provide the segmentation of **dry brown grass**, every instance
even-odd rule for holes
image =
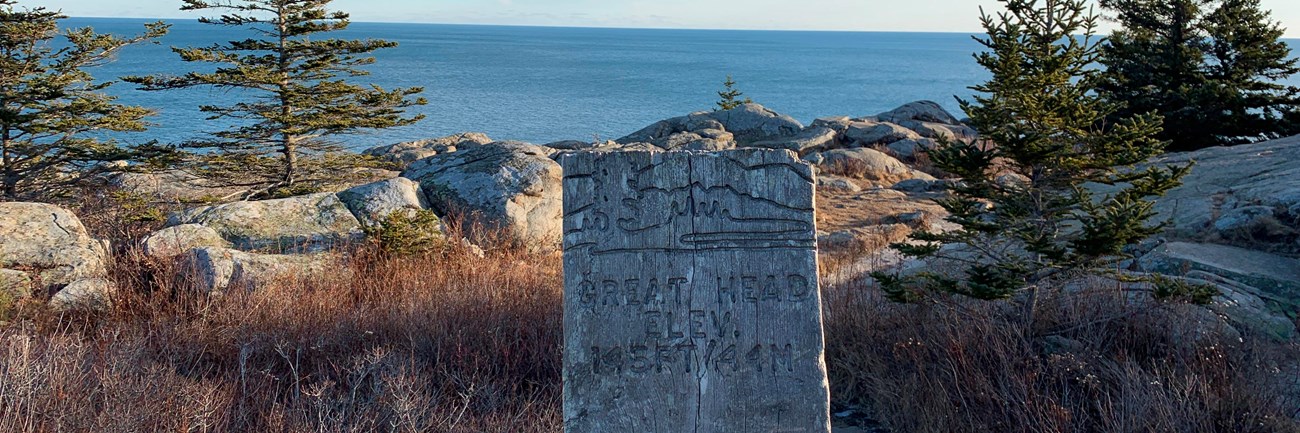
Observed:
[[[829,290],[827,306],[827,354],[834,394],[839,400],[873,407],[883,422],[901,432],[1300,432],[1300,347],[1248,336],[1243,341],[1205,329],[1195,306],[1128,301],[1111,293],[1057,297],[1046,302],[1041,322],[1029,333],[1006,304],[943,299],[917,306],[890,304],[873,288],[861,282]]]
[[[0,432],[494,432],[553,433],[561,431],[561,279],[559,257],[497,247],[485,260],[455,251],[414,258],[382,258],[363,248],[329,274],[296,276],[253,292],[233,290],[218,298],[201,297],[175,281],[169,265],[140,260],[125,247],[115,266],[115,278],[123,285],[110,312],[88,315],[54,315],[33,302],[0,329]],[[1048,300],[1039,334],[1052,332],[1078,344],[1069,350],[1049,350],[1043,339],[1030,339],[1000,305],[945,302],[919,307],[888,304],[873,287],[855,283],[826,289],[827,355],[836,402],[866,404],[897,432],[1157,432],[1296,432],[1297,348],[1253,339],[1231,344],[1182,332],[1189,315],[1177,307],[1127,304],[1105,296]]]
[[[822,173],[854,179],[877,180],[877,175],[866,162],[858,159],[850,158],[843,158],[832,163],[822,166]]]
[[[560,316],[560,279],[555,258],[507,251],[485,259],[455,254],[403,259],[352,259],[335,275],[301,276],[255,292],[233,291],[219,298],[202,298],[155,276],[171,271],[121,259],[116,274],[124,287],[111,311],[96,316],[58,317],[37,311],[0,332],[0,432],[94,432],[186,431],[329,432],[395,431],[484,432],[553,432],[559,430]]]

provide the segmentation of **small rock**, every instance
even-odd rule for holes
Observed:
[[[207,247],[230,247],[234,245],[227,241],[216,231],[211,228],[198,224],[185,224],[176,226],[165,228],[151,234],[144,239],[142,244],[143,252],[146,256],[157,258],[169,258],[178,256],[194,248]]]
[[[1047,355],[1082,354],[1086,349],[1086,345],[1080,341],[1059,336],[1047,336],[1042,339],[1041,343],[1043,347],[1043,353]]]
[[[653,144],[666,150],[716,151],[734,149],[736,145],[733,134],[717,129],[705,129],[698,132],[686,132],[676,133],[660,140],[656,140]]]
[[[830,175],[832,176],[819,176],[817,180],[818,182],[818,189],[821,190],[839,193],[857,193],[862,191],[862,188],[850,180],[842,177]]]
[[[934,191],[940,191],[946,188],[946,182],[939,180],[913,179],[907,179],[894,184],[890,189],[901,191],[919,193]]]
[[[416,212],[430,208],[423,191],[418,183],[409,179],[400,177],[360,186],[338,193],[339,198],[364,227],[379,227],[392,213],[403,212],[410,216],[414,216]]]
[[[909,179],[916,179],[935,180],[932,176],[914,170],[901,162],[897,159],[878,151],[865,148],[855,148],[851,149],[839,149],[823,153],[825,159],[820,166],[836,174],[878,181]]]
[[[360,222],[335,193],[321,193],[274,200],[239,202],[187,210],[169,217],[168,226],[187,224],[200,224],[213,229],[241,250],[270,250],[276,252],[319,252],[362,239],[364,235]]]
[[[407,142],[371,148],[362,152],[363,155],[374,156],[387,161],[392,162],[404,167],[416,161],[442,153],[451,153],[463,148],[486,144],[493,141],[484,134],[468,132],[439,138]]]
[[[964,141],[968,142],[976,139],[978,134],[974,129],[964,125],[955,125],[913,120],[904,120],[897,123],[916,132],[920,135],[929,139],[938,140],[946,140],[950,142]]]
[[[115,290],[115,283],[105,278],[90,278],[76,281],[68,285],[57,293],[50,299],[49,304],[53,310],[61,312],[76,310],[107,310],[111,305],[111,297]]]
[[[927,221],[928,217],[925,212],[911,212],[893,216],[892,219],[900,223],[912,226],[923,224]]]
[[[486,257],[486,254],[482,247],[474,243],[467,238],[461,237],[461,245],[469,254],[473,256],[481,259]]]
[[[999,176],[994,180],[996,184],[1004,188],[1026,188],[1031,184],[1031,180],[1026,176],[1016,173],[1006,173]]]
[[[560,165],[549,158],[554,150],[524,143],[505,142],[489,144],[447,155],[440,155],[414,163],[402,176],[419,183],[433,209],[441,215],[458,214],[482,219],[487,224],[506,229],[516,238],[537,249],[557,249],[562,235],[562,171]]]
[[[895,109],[875,116],[883,121],[893,122],[914,121],[930,122],[949,125],[959,125],[960,122],[937,103],[932,101],[917,101],[906,104]]]
[[[844,134],[847,140],[851,142],[853,147],[867,147],[879,145],[885,145],[904,140],[920,140],[924,138],[912,130],[893,123],[883,122],[872,122],[856,121],[851,123]]]
[[[816,152],[802,157],[803,160],[811,164],[819,166],[825,161],[824,155],[820,152]]]
[[[830,117],[817,118],[809,127],[823,127],[837,132],[838,133],[844,133],[852,122],[852,120],[847,116],[834,116]]]
[[[838,133],[833,129],[821,126],[812,126],[793,136],[753,143],[749,147],[754,147],[791,150],[801,154],[832,149],[836,147]]]
[[[187,277],[196,289],[204,293],[219,294],[234,286],[245,286],[251,289],[256,289],[283,278],[289,278],[319,274],[328,270],[335,271],[339,270],[336,257],[328,254],[304,254],[282,255],[247,253],[233,249],[206,247],[193,249],[183,256],[179,268],[186,272],[182,277]]]
[[[747,103],[733,109],[713,112],[708,115],[724,126],[723,130],[734,134],[736,142],[747,145],[751,143],[782,137],[795,135],[802,131],[804,127],[801,123],[789,116],[783,115],[754,103]]]
[[[546,147],[559,150],[587,150],[605,147],[613,147],[618,145],[614,141],[594,142],[575,140],[565,140],[563,141],[554,142],[543,145]]]
[[[17,269],[33,269],[34,279],[43,285],[42,290],[55,290],[80,279],[102,277],[106,275],[109,256],[103,243],[91,237],[78,218],[69,210],[44,203],[0,202],[0,268]]]
[[[907,139],[894,142],[887,145],[888,149],[901,158],[913,160],[921,154],[929,151],[937,146],[937,143],[930,139],[921,138],[923,139]]]

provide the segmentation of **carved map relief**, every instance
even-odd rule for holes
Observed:
[[[748,149],[713,153],[643,152],[581,153],[564,157],[565,373],[565,424],[567,433],[644,432],[678,433],[683,432],[829,432],[828,401],[815,244],[814,181],[811,168],[786,151]]]

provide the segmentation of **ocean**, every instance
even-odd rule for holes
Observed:
[[[341,141],[352,149],[467,132],[482,132],[497,140],[521,140],[540,144],[560,140],[614,140],[662,119],[713,108],[726,76],[731,74],[746,97],[807,124],[817,117],[838,115],[861,116],[876,114],[915,100],[934,100],[961,117],[955,97],[970,97],[969,87],[989,78],[971,56],[981,48],[969,35],[954,33],[903,33],[620,29],[369,23],[355,23],[337,37],[386,39],[399,43],[399,47],[378,51],[364,81],[388,88],[421,86],[429,105],[410,110],[428,117],[413,126],[344,137]],[[109,88],[123,102],[158,109],[151,131],[129,137],[176,144],[231,125],[222,121],[209,121],[198,110],[199,104],[223,104],[241,97],[226,90],[200,89],[145,93],[124,82]],[[92,71],[98,79],[107,80],[127,75],[184,73],[202,65],[183,63],[168,47],[204,46],[249,36],[239,30],[200,24],[192,20],[178,20],[161,43],[127,47],[116,61]],[[148,19],[70,18],[63,25],[123,35],[140,33]]]

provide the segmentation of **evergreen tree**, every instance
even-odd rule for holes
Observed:
[[[739,99],[744,94],[735,88],[736,83],[731,75],[728,75],[724,84],[724,90],[717,93],[721,99],[716,103],[720,110],[730,110],[738,107],[743,104],[754,102],[750,98]]]
[[[252,100],[224,105],[203,105],[200,110],[211,115],[208,120],[236,120],[245,122],[210,134],[208,139],[187,143],[186,147],[216,149],[215,153],[198,159],[198,172],[223,184],[250,187],[250,196],[292,194],[309,191],[354,172],[366,163],[366,158],[346,152],[337,140],[342,135],[412,124],[424,116],[405,117],[403,109],[427,103],[422,98],[410,99],[423,88],[402,88],[390,90],[353,83],[349,79],[369,75],[359,67],[372,64],[376,59],[364,55],[397,45],[390,41],[316,38],[320,35],[343,30],[349,26],[349,14],[326,9],[331,0],[185,0],[183,10],[218,10],[226,12],[218,18],[200,18],[201,23],[248,29],[251,37],[206,47],[172,48],[184,61],[216,64],[214,72],[192,72],[182,76],[127,77],[147,91],[199,87],[236,89],[252,95]]]
[[[976,55],[977,62],[992,73],[991,81],[971,88],[979,93],[972,101],[958,100],[985,142],[945,144],[930,154],[937,166],[964,179],[939,204],[952,214],[948,219],[961,229],[946,233],[915,232],[912,243],[893,246],[912,257],[947,259],[961,268],[952,274],[930,271],[911,276],[873,274],[893,300],[919,301],[934,293],[953,293],[986,300],[1015,298],[1024,303],[1024,319],[1031,324],[1040,291],[1061,286],[1079,276],[1106,270],[1123,257],[1124,249],[1159,231],[1161,226],[1149,222],[1155,213],[1150,199],[1176,186],[1188,167],[1132,169],[1133,165],[1161,152],[1162,143],[1152,137],[1161,130],[1159,116],[1143,115],[1108,124],[1103,121],[1118,107],[1094,94],[1098,71],[1091,67],[1099,52],[1095,15],[1091,14],[1084,0],[1001,0],[1007,10],[994,17],[984,14],[982,21],[988,37],[976,38],[988,51]],[[1100,196],[1090,193],[1085,184],[1117,185],[1116,191]]]
[[[1269,12],[1261,8],[1258,0],[1224,0],[1205,20],[1207,32],[1212,38],[1209,48],[1209,62],[1206,75],[1219,93],[1212,100],[1216,104],[1210,105],[1221,118],[1217,119],[1218,135],[1229,137],[1252,136],[1262,134],[1289,134],[1298,132],[1294,120],[1286,118],[1287,112],[1300,107],[1300,88],[1280,83],[1300,71],[1297,58],[1291,58],[1291,48],[1281,40],[1286,30],[1271,19]]]
[[[1110,99],[1127,104],[1116,114],[1120,117],[1155,111],[1165,116],[1165,131],[1160,137],[1171,141],[1173,150],[1186,150],[1231,143],[1234,138],[1260,135],[1277,136],[1295,131],[1295,124],[1287,119],[1285,113],[1300,105],[1296,88],[1277,83],[1298,71],[1289,49],[1280,39],[1284,32],[1254,0],[1101,0],[1101,6],[1116,13],[1114,18],[1122,27],[1113,33],[1100,61],[1107,69],[1100,91]]]
[[[46,198],[59,193],[103,169],[103,163],[147,158],[164,154],[166,150],[150,144],[127,146],[114,139],[105,137],[104,131],[120,132],[143,131],[148,126],[145,119],[154,113],[146,108],[116,104],[114,98],[103,93],[113,82],[98,82],[85,70],[106,63],[125,46],[156,38],[166,33],[167,27],[160,23],[146,25],[143,35],[128,38],[94,33],[92,28],[71,29],[60,34],[58,22],[67,16],[42,8],[18,8],[14,0],[0,0],[0,113],[0,200]]]
[[[1195,108],[1202,101],[1209,100],[1207,80],[1202,70],[1206,39],[1201,20],[1211,4],[1209,0],[1101,0],[1099,5],[1117,13],[1115,19],[1123,27],[1113,32],[1103,50],[1101,62],[1107,69],[1099,88],[1110,100],[1125,104],[1116,114],[1117,118],[1153,112],[1160,113],[1164,119],[1164,129],[1159,137],[1187,148],[1203,147],[1212,144],[1211,135],[1204,130],[1209,112]]]

